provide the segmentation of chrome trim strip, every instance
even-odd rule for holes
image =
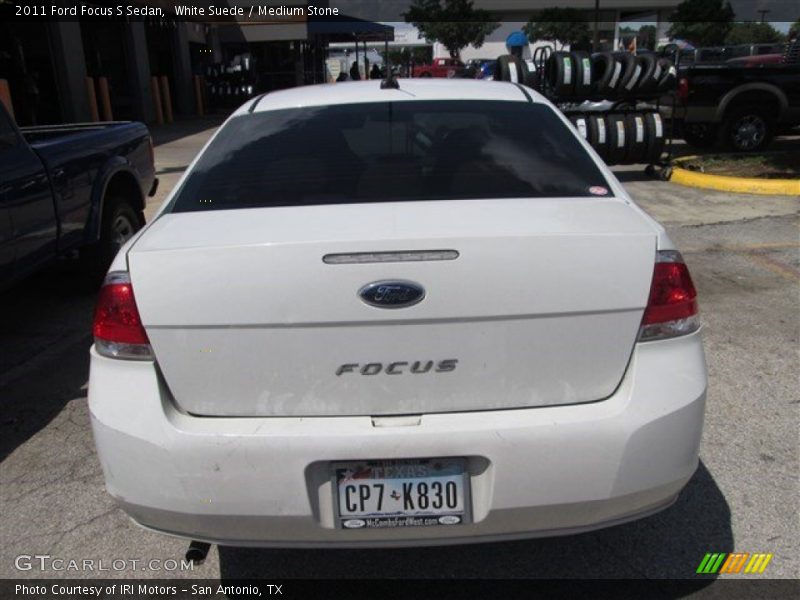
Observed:
[[[424,250],[420,251],[392,251],[330,254],[323,256],[323,262],[327,264],[360,264],[383,263],[410,262],[436,261],[455,260],[460,256],[458,251],[454,250]]]

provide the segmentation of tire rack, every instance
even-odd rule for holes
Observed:
[[[537,90],[550,100],[558,109],[568,117],[574,114],[585,114],[589,115],[595,113],[608,114],[613,113],[628,114],[637,112],[635,105],[640,102],[648,102],[660,115],[662,106],[671,106],[669,126],[665,128],[665,147],[666,155],[655,163],[648,164],[645,171],[652,175],[656,166],[666,169],[670,165],[673,154],[673,141],[675,133],[675,116],[678,103],[678,84],[679,78],[677,74],[673,85],[667,90],[643,94],[630,93],[619,99],[612,99],[595,94],[589,95],[575,95],[567,99],[558,97],[549,86],[545,74],[545,66],[548,59],[555,50],[551,45],[536,47],[532,57],[539,84]],[[605,101],[612,101],[613,105],[609,111],[584,111],[572,106],[586,101],[596,102]],[[677,72],[679,66],[680,54],[676,51],[672,57],[665,57],[671,59]],[[666,96],[670,99],[668,103],[663,102]],[[632,107],[624,107],[632,103]]]

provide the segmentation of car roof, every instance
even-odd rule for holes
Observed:
[[[235,115],[284,109],[364,103],[436,100],[472,100],[526,102],[544,102],[544,98],[533,90],[516,84],[504,82],[493,82],[468,79],[398,78],[399,89],[381,89],[381,80],[375,80],[344,82],[297,87],[268,93],[247,102],[236,111]]]

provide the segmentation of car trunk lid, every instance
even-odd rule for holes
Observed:
[[[141,316],[162,373],[178,405],[191,414],[213,416],[317,416],[410,414],[560,405],[600,400],[613,393],[625,372],[647,300],[656,247],[656,233],[644,217],[621,200],[608,198],[449,201],[268,208],[163,214],[134,245],[127,258]],[[424,289],[424,299],[411,306],[389,310],[366,303],[358,293],[370,283],[389,281],[412,282]],[[324,261],[332,255],[344,255],[343,261]]]

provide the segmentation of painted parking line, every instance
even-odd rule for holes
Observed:
[[[767,253],[771,250],[788,250],[800,248],[800,242],[789,242],[785,243],[777,242],[775,243],[766,243],[742,245],[716,246],[710,246],[703,248],[692,248],[680,249],[683,254],[694,254],[718,252],[724,252],[744,254],[754,263],[761,267],[790,280],[795,281],[800,280],[800,269],[788,264],[773,257]]]
[[[732,245],[710,246],[699,248],[680,248],[681,254],[686,254],[714,252],[727,252],[748,253],[756,251],[800,248],[800,242],[776,242],[772,243],[765,243],[742,245]]]
[[[788,264],[778,260],[768,255],[762,251],[747,252],[747,256],[756,263],[772,272],[791,280],[800,281],[800,270]]]

